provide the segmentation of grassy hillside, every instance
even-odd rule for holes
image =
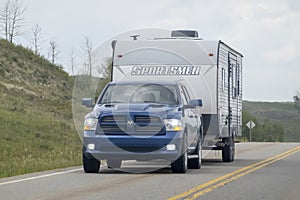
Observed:
[[[31,51],[27,50],[22,47],[11,44],[4,40],[0,40],[0,144],[0,177],[9,176],[36,171],[44,170],[81,164],[81,159],[80,152],[81,144],[78,136],[73,124],[71,104],[72,90],[74,81],[60,68],[50,63],[45,59],[35,55]]]
[[[285,130],[285,132],[284,141],[299,142],[300,140],[300,113],[297,113],[293,102],[254,102],[244,101],[243,104],[243,109],[251,114],[257,118],[257,119],[262,121],[267,119],[268,120],[272,122],[276,122],[282,124]]]

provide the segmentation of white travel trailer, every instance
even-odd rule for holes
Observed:
[[[116,82],[121,81],[140,81],[147,80],[168,81],[181,82],[187,86],[192,99],[202,99],[204,105],[200,109],[202,115],[204,140],[202,149],[207,149],[222,150],[223,162],[230,162],[234,160],[235,145],[234,144],[234,136],[241,136],[242,126],[242,61],[243,55],[220,40],[204,40],[198,37],[197,31],[173,31],[170,38],[156,38],[149,40],[140,40],[135,35],[134,40],[122,41],[113,41],[113,56],[112,81]]]

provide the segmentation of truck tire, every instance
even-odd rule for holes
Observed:
[[[225,138],[224,137],[223,142],[225,145],[222,150],[222,158],[223,162],[230,162],[234,161],[235,149],[234,137],[228,137],[230,138]]]
[[[186,173],[188,166],[188,159],[187,142],[187,137],[185,137],[184,140],[183,144],[182,151],[184,151],[182,155],[176,160],[172,163],[171,164],[171,168],[173,173]]]
[[[100,168],[100,161],[96,159],[92,158],[94,159],[88,159],[85,155],[84,153],[83,156],[83,168],[86,174],[87,173],[98,173]]]
[[[107,159],[107,164],[108,168],[117,169],[121,167],[122,161],[123,160],[117,159]]]
[[[197,158],[193,158],[188,160],[188,168],[191,169],[200,169],[202,165],[202,145],[200,140],[196,148],[194,156],[195,155],[199,156]]]

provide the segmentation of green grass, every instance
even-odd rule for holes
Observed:
[[[80,157],[81,144],[79,138],[72,122],[71,116],[67,117],[67,115],[57,111],[61,108],[42,107],[42,102],[34,102],[37,106],[30,106],[26,98],[14,98],[14,100],[10,99],[10,103],[3,104],[3,102],[7,102],[8,98],[6,99],[1,98],[0,115],[0,124],[1,128],[0,133],[0,153],[0,177],[10,176],[32,172],[77,165],[81,164],[81,155]],[[18,95],[22,95],[22,93],[18,93],[13,97],[18,97]],[[49,109],[48,112],[44,110]],[[8,97],[7,93],[5,96]]]
[[[79,140],[79,138],[76,133],[70,122],[62,119],[54,119],[41,115],[38,118],[34,112],[26,114],[0,110],[1,132],[1,136],[0,140],[1,144],[0,152],[0,177],[10,176],[19,174],[70,166],[80,164],[80,153],[81,146]]]

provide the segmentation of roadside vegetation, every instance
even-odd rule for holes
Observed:
[[[81,144],[80,137],[75,129],[72,111],[72,94],[75,77],[70,76],[59,66],[53,64],[41,56],[34,54],[34,52],[21,46],[17,46],[5,40],[0,40],[0,144],[0,177],[4,177],[33,172],[66,167],[73,166],[81,164]],[[85,82],[92,81],[98,84],[96,94],[100,93],[105,84],[108,80],[109,74],[103,79],[92,78],[83,76],[75,80]],[[88,91],[90,88],[81,88],[77,87],[77,93],[87,95],[84,91]],[[87,112],[82,107],[83,111],[77,122],[80,126],[84,116]],[[79,103],[82,99],[77,99]],[[80,84],[84,86],[88,85]]]
[[[71,98],[73,83],[73,79],[59,67],[50,63],[45,59],[36,55],[31,51],[3,40],[0,40],[0,125],[0,177],[5,177],[20,174],[81,164],[80,150],[81,147],[79,138],[72,123]]]
[[[251,140],[253,142],[283,142],[284,140],[284,133],[285,135],[284,127],[280,124],[282,123],[275,122],[271,122],[267,119],[259,120],[255,117],[250,114],[246,111],[243,111],[243,131],[242,129],[243,136],[245,141],[249,141],[250,135],[250,131],[249,129],[246,125],[250,120],[254,122],[256,126],[252,129]]]
[[[257,125],[252,130],[252,141],[278,142],[300,142],[300,128],[299,124],[300,120],[300,114],[296,108],[293,102],[257,102],[243,101],[243,136],[249,139],[249,130],[246,126],[246,123],[251,120]]]

